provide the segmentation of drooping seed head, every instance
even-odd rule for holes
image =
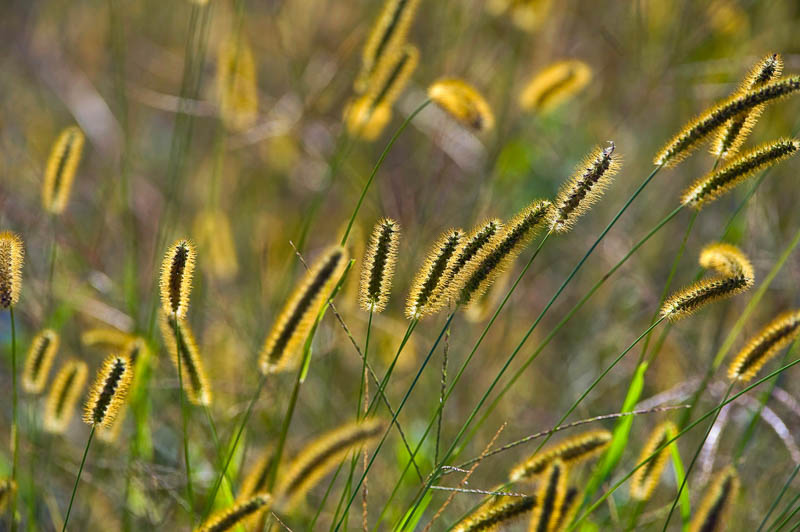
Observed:
[[[175,315],[180,318],[186,317],[188,310],[192,281],[196,258],[196,250],[193,243],[184,239],[175,242],[167,251],[161,267],[160,284],[162,307],[165,314]]]
[[[715,476],[710,487],[706,492],[699,509],[691,521],[689,528],[690,532],[723,532],[728,529],[726,522],[729,514],[738,494],[740,483],[736,470],[730,466]]]
[[[546,113],[551,111],[572,98],[589,84],[592,78],[592,68],[583,61],[573,59],[557,62],[536,73],[526,84],[519,96],[519,103],[523,109],[540,113]]]
[[[363,310],[379,313],[387,307],[396,264],[400,234],[399,224],[394,220],[386,218],[379,221],[374,228],[367,251],[364,257],[361,274],[360,295],[360,303]]]
[[[224,532],[235,529],[242,522],[264,512],[269,509],[272,503],[272,498],[269,494],[261,493],[235,503],[233,505],[218,512],[209,517],[205,522],[195,529],[195,532]]]
[[[43,425],[45,430],[51,433],[63,433],[66,429],[73,416],[76,405],[84,389],[88,375],[88,367],[85,362],[75,359],[69,359],[58,371],[48,392],[44,407],[44,416]]]
[[[180,356],[180,368],[182,375],[183,387],[187,397],[192,404],[209,406],[213,400],[210,386],[193,332],[186,320],[162,314],[160,321],[161,332],[170,355],[177,372]],[[177,329],[178,338],[176,338],[176,325]]]
[[[560,459],[555,459],[548,467],[542,475],[541,483],[536,498],[538,503],[534,508],[528,531],[535,532],[550,532],[555,530],[561,518],[561,512],[563,508],[567,490],[568,468]]]
[[[306,274],[303,280],[294,291],[275,322],[260,354],[259,363],[261,371],[266,374],[273,373],[292,367],[298,360],[297,354],[305,341],[317,316],[330,297],[345,269],[348,261],[347,253],[344,248],[337,246],[327,250]]]
[[[750,339],[743,349],[739,352],[729,367],[728,375],[729,379],[745,383],[750,381],[768,361],[775,357],[781,350],[793,342],[800,334],[800,310],[793,310],[782,314],[775,318]]]
[[[473,513],[457,524],[454,530],[458,532],[472,532],[496,530],[500,526],[525,515],[536,506],[536,498],[532,496],[515,497],[505,496],[491,499]]]
[[[217,75],[217,86],[220,116],[225,126],[230,129],[238,131],[248,128],[256,121],[258,114],[258,97],[256,68],[252,50],[242,34],[232,36],[221,43],[218,54]]]
[[[265,491],[268,486],[269,474],[274,464],[274,451],[270,446],[261,452],[259,457],[249,469],[247,474],[242,482],[239,497],[246,498]]]
[[[405,314],[408,319],[418,319],[433,312],[435,308],[433,296],[443,283],[447,269],[456,255],[458,248],[465,236],[463,231],[459,229],[451,229],[444,232],[430,250],[423,265],[418,271],[412,283],[410,292],[407,301]]]
[[[577,219],[587,211],[589,207],[598,201],[619,169],[619,156],[614,154],[615,148],[614,142],[610,142],[607,148],[596,147],[590,154],[578,167],[569,181],[562,186],[555,200],[551,225],[553,231],[559,233],[567,232],[574,224]]]
[[[700,266],[705,269],[711,269],[721,275],[731,276],[743,273],[748,277],[754,277],[753,267],[746,255],[737,247],[733,245],[725,243],[712,243],[704,247],[701,251],[699,259]]]
[[[459,122],[477,132],[490,131],[494,126],[494,116],[490,106],[478,90],[471,85],[460,79],[442,79],[432,84],[428,89],[428,97]]]
[[[85,346],[100,346],[110,348],[114,350],[121,350],[134,336],[128,333],[116,329],[104,328],[95,328],[84,331],[81,335],[81,343]]]
[[[631,480],[630,494],[633,499],[645,501],[650,498],[666,465],[670,451],[668,447],[664,447],[655,457],[651,459],[642,467],[636,470]],[[668,421],[659,425],[653,430],[643,448],[636,463],[641,463],[648,458],[678,433],[678,429],[674,423]]]
[[[37,394],[43,391],[47,381],[53,361],[59,347],[59,336],[57,332],[51,329],[42,329],[33,339],[27,354],[22,376],[22,387],[27,393]]]
[[[740,155],[722,168],[710,172],[693,183],[683,194],[681,203],[699,209],[710,203],[734,188],[756,173],[796,154],[800,149],[800,141],[793,139],[780,139],[773,142],[766,143]]]
[[[64,210],[69,199],[74,178],[80,161],[85,139],[83,132],[77,126],[70,126],[61,132],[52,148],[46,167],[42,191],[42,201],[44,209],[53,214],[61,214]]]
[[[512,469],[509,476],[510,482],[516,482],[534,477],[541,474],[554,460],[558,459],[571,468],[583,462],[593,458],[603,452],[609,446],[613,434],[605,430],[596,430],[577,435],[537,453],[519,464]]]
[[[24,261],[24,251],[22,239],[17,234],[8,231],[0,232],[0,308],[7,308],[17,304],[20,295],[22,280],[22,269]]]
[[[128,358],[121,355],[110,355],[104,361],[91,388],[85,405],[83,419],[88,425],[111,427],[120,409],[124,404],[133,375],[133,369]]]

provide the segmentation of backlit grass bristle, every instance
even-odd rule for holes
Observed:
[[[726,523],[728,516],[738,494],[740,483],[736,470],[730,466],[717,474],[707,491],[697,512],[691,522],[689,528],[690,532],[723,532],[728,529]]]
[[[512,520],[523,516],[536,507],[536,498],[532,496],[503,496],[491,499],[472,514],[456,525],[455,532],[473,532],[497,530],[500,525],[507,524]]]
[[[252,50],[242,34],[230,37],[221,43],[218,54],[217,75],[217,85],[220,117],[227,128],[234,130],[243,130],[253,125],[257,118],[258,112],[258,94],[256,68]]]
[[[595,430],[576,435],[562,442],[545,449],[535,454],[512,469],[509,475],[509,481],[514,482],[526,479],[530,479],[542,473],[557,458],[570,467],[574,467],[578,464],[595,457],[607,448],[612,438],[612,434],[605,430]]]
[[[43,425],[45,430],[51,433],[63,433],[66,429],[73,416],[76,405],[84,389],[88,375],[88,367],[85,362],[75,359],[71,359],[64,363],[57,373],[49,389],[44,405],[44,416]]]
[[[690,286],[679,291],[669,297],[661,307],[661,316],[673,322],[688,316],[708,304],[719,299],[728,298],[741,293],[752,287],[755,281],[754,272],[752,265],[745,255],[734,246],[726,244],[711,244],[702,251],[700,259],[701,267],[717,269],[718,275],[698,281]]]
[[[428,89],[428,98],[438,105],[459,122],[477,132],[482,132],[492,130],[494,126],[494,115],[488,103],[479,91],[471,85],[460,79],[442,79],[433,83]]]
[[[42,201],[44,209],[53,214],[59,214],[63,212],[68,202],[75,175],[80,161],[85,139],[83,132],[77,126],[70,126],[61,132],[52,148],[46,167],[42,191]]]
[[[147,351],[148,349],[146,341],[142,338],[137,336],[132,338],[122,346],[122,353],[129,358],[134,368],[136,368],[140,359],[146,358],[149,354]]]
[[[699,209],[710,203],[734,188],[756,173],[777,163],[797,153],[800,148],[800,141],[793,139],[779,139],[779,140],[763,144],[756,148],[740,155],[722,168],[711,172],[694,182],[683,194],[681,200],[683,204]]]
[[[195,529],[195,532],[224,532],[235,529],[242,522],[264,512],[269,509],[272,503],[272,498],[269,494],[261,493],[235,503],[233,505],[218,512],[209,517],[202,525]]]
[[[670,452],[669,447],[664,447],[657,455],[636,471],[631,479],[630,494],[633,499],[644,501],[649,499],[656,487],[667,462]],[[647,459],[658,449],[663,446],[678,433],[675,423],[668,421],[659,425],[652,431],[639,456],[637,464]]]
[[[387,0],[382,9],[381,13],[372,29],[363,50],[361,70],[354,85],[357,93],[362,93],[368,90],[370,80],[381,62],[392,52],[404,44],[420,0]]]
[[[434,300],[434,295],[440,287],[444,286],[445,273],[454,258],[465,235],[461,229],[451,229],[444,232],[430,250],[423,265],[415,275],[407,301],[405,314],[408,319],[418,319],[435,311]]]
[[[800,90],[800,76],[792,76],[777,80],[754,90],[732,96],[715,105],[692,120],[662,148],[654,158],[654,164],[672,167],[676,165],[684,159],[713,133],[719,129],[731,119],[762,104],[769,103],[790,95]]]
[[[385,309],[388,303],[394,275],[399,245],[400,231],[399,224],[394,220],[386,218],[379,221],[374,228],[367,251],[364,257],[362,267],[360,289],[360,305],[363,310],[379,313]]]
[[[572,98],[589,84],[592,78],[592,68],[583,61],[573,59],[557,62],[536,73],[526,84],[519,96],[519,103],[523,109],[540,113],[546,113]]]
[[[132,340],[135,336],[117,329],[107,328],[95,328],[84,331],[81,335],[81,343],[85,346],[100,346],[117,350],[123,349],[128,342]]]
[[[729,157],[737,152],[755,125],[763,111],[765,105],[759,105],[747,112],[733,118],[722,127],[716,135],[712,143],[711,153],[722,158]],[[764,58],[753,67],[738,89],[739,94],[758,88],[780,77],[783,69],[783,60],[779,54],[773,54]]]
[[[568,468],[562,460],[556,458],[543,473],[536,499],[538,503],[534,508],[529,527],[529,532],[552,532],[556,530],[561,518],[561,512],[564,507],[564,502],[567,492]]]
[[[132,367],[130,361],[127,357],[119,355],[110,355],[104,361],[90,389],[84,410],[83,420],[89,425],[111,427],[119,411],[126,399],[133,375]]]
[[[329,249],[318,259],[295,290],[277,318],[260,354],[259,363],[262,372],[266,374],[277,372],[290,367],[297,361],[297,354],[305,341],[318,314],[327,302],[346,267],[348,260],[347,253],[344,248],[336,246]]]
[[[178,366],[178,355],[180,360],[184,391],[190,402],[196,405],[211,405],[212,395],[209,383],[193,332],[187,321],[179,318],[177,320],[177,326],[179,337],[179,342],[175,335],[176,320],[175,316],[166,316],[162,312],[160,322],[162,335],[173,363],[177,372]]]
[[[589,207],[598,201],[619,169],[619,156],[614,154],[615,148],[614,142],[610,142],[607,148],[596,147],[589,156],[584,159],[568,182],[563,185],[555,199],[551,229],[557,233],[567,232],[574,224],[577,219],[587,211]]]
[[[17,234],[8,231],[0,232],[0,307],[7,309],[18,302],[20,295],[22,280],[22,269],[24,261],[24,249],[22,240]]]
[[[767,362],[777,355],[780,351],[794,341],[800,334],[800,310],[794,310],[781,314],[770,322],[754,336],[750,339],[743,349],[739,352],[729,367],[728,375],[729,379],[745,383],[751,380]]]
[[[255,462],[250,468],[242,482],[239,497],[244,498],[257,494],[266,490],[270,471],[274,464],[274,449],[268,448],[263,451]]]
[[[16,482],[12,479],[7,477],[0,479],[0,512],[3,512],[8,504],[9,500],[13,497],[16,491],[17,487]]]
[[[184,239],[176,241],[168,250],[162,264],[160,278],[160,287],[162,306],[164,313],[182,318],[187,315],[192,285],[192,280],[196,258],[196,250],[193,243]]]
[[[58,333],[51,329],[42,329],[33,339],[27,354],[22,375],[22,387],[27,393],[37,394],[42,392],[46,384],[54,358],[59,348],[59,337]]]
[[[100,441],[107,444],[112,444],[117,440],[122,430],[127,412],[127,404],[123,403],[114,420],[109,427],[100,424],[97,428],[97,436]]]
[[[276,492],[282,500],[287,502],[290,508],[295,506],[310,489],[314,486],[329,472],[333,469],[352,451],[356,451],[365,445],[378,438],[385,429],[385,425],[383,421],[374,418],[363,421],[350,423],[324,434],[305,447],[291,462],[281,476]]]
[[[552,205],[548,200],[536,200],[510,220],[492,241],[489,245],[484,247],[480,252],[453,280],[450,287],[452,298],[462,305],[468,305],[485,292],[502,272],[506,270],[533,238],[537,232],[549,218]]]

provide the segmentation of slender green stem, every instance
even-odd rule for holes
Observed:
[[[67,526],[77,489],[85,463],[91,443],[95,433],[96,425],[92,425],[92,426],[84,451],[77,476],[74,484],[67,511],[62,528],[62,532],[67,531]]]
[[[211,414],[209,405],[204,404],[203,407],[212,436],[215,449],[215,457],[221,468],[223,461],[223,457],[221,445],[215,423]],[[227,484],[232,496],[235,496],[235,488],[234,484],[230,478],[230,476],[226,471],[224,479]]]
[[[448,360],[449,340],[451,332],[451,328],[448,328],[445,336],[445,343],[443,351],[441,379],[441,385],[439,403],[439,413],[437,423],[437,427],[435,447],[434,463],[438,463],[438,459],[441,436],[442,422],[445,400],[446,402],[445,395],[447,387],[447,368]]]
[[[800,498],[800,493],[797,493],[789,502],[786,506],[784,510],[778,515],[773,523],[769,526],[767,530],[770,531],[775,530],[775,528],[779,523],[785,522],[784,519],[789,513]]]
[[[182,371],[181,335],[177,316],[173,314],[174,326],[174,331],[176,343],[176,348],[177,370],[179,379],[179,402],[182,420],[182,431],[184,462],[186,474],[188,502],[191,522],[194,523],[194,497],[188,443],[188,414],[184,400],[184,393]]]
[[[283,422],[270,473],[267,485],[267,489],[271,492],[275,485],[279,468],[289,429],[299,395],[299,391],[302,384],[302,378],[306,362],[306,359],[309,355],[310,350],[308,348],[303,358],[303,362],[298,369],[293,389]]]
[[[777,507],[780,501],[785,494],[795,477],[800,471],[800,464],[797,464],[787,479],[782,488],[776,496],[767,512],[760,523],[756,532],[761,532],[770,516]]]
[[[783,520],[773,526],[772,530],[778,532],[784,528],[789,522],[800,510],[800,505],[793,509]],[[797,495],[800,497],[800,494]],[[795,526],[792,530],[794,530]]]
[[[12,457],[12,479],[16,486],[17,481],[19,442],[18,411],[18,396],[17,375],[16,352],[16,336],[15,319],[13,306],[9,306],[11,334],[12,385],[12,431],[11,435]],[[13,490],[11,500],[11,526],[12,532],[17,530],[17,490]]]
[[[359,419],[361,415],[362,403],[362,398],[365,403],[368,400],[368,393],[366,398],[365,396],[365,389],[368,384],[367,377],[367,360],[373,316],[374,312],[371,308],[369,312],[364,350],[363,354],[361,378],[358,397],[356,413],[356,418]],[[364,406],[365,410],[364,413],[366,416],[366,409],[367,405],[365,404]]]

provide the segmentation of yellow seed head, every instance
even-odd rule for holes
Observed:
[[[53,214],[59,214],[63,212],[69,199],[73,181],[80,161],[85,139],[83,132],[77,126],[71,126],[62,131],[52,148],[46,167],[42,191],[42,201],[44,209]]]
[[[228,214],[219,209],[208,209],[200,212],[195,220],[194,227],[199,250],[207,260],[204,260],[202,266],[214,277],[221,280],[229,280],[235,277],[238,272],[238,264],[235,243]]]
[[[252,518],[264,512],[269,509],[272,503],[272,498],[269,494],[261,493],[235,503],[231,506],[216,513],[211,516],[201,525],[194,532],[225,532],[237,528],[237,525],[247,519]]]
[[[176,319],[172,316],[167,316],[162,313],[160,321],[161,332],[171,358],[177,372],[180,355],[181,370],[184,390],[190,402],[196,405],[210,405],[212,401],[212,394],[199,351],[193,332],[187,321],[183,319]],[[176,322],[180,341],[175,336]]]
[[[386,218],[379,221],[374,228],[362,266],[360,292],[360,303],[363,310],[372,311],[378,313],[383,311],[386,307],[389,297],[396,264],[400,234],[399,224],[394,220]]]
[[[119,411],[126,399],[133,375],[133,369],[129,359],[122,355],[110,355],[104,361],[91,388],[85,405],[83,419],[89,425],[111,427]]]
[[[433,296],[444,281],[446,272],[455,256],[464,237],[464,232],[459,229],[449,229],[443,233],[430,250],[423,265],[418,271],[412,283],[410,292],[407,301],[405,314],[408,319],[418,319],[434,312],[435,308]]]
[[[534,508],[528,531],[535,532],[554,532],[561,519],[561,512],[563,508],[567,490],[568,468],[560,459],[555,459],[548,467],[543,474],[541,483],[536,496],[537,504]]]
[[[729,368],[728,375],[729,379],[745,383],[751,380],[765,364],[796,339],[800,333],[800,309],[781,314],[769,323],[757,334],[749,340],[745,346],[737,355]]]
[[[0,307],[7,309],[18,302],[20,295],[22,279],[22,269],[24,261],[24,251],[22,239],[17,234],[8,231],[0,232]]]
[[[597,430],[580,434],[535,454],[512,469],[509,476],[511,483],[526,479],[530,479],[542,473],[554,460],[559,459],[568,466],[573,467],[598,455],[606,449],[610,443],[612,435],[608,430]]]
[[[70,359],[60,368],[49,390],[44,406],[44,418],[43,425],[46,431],[53,433],[63,433],[71,420],[78,400],[83,391],[88,375],[88,367],[85,362],[75,359]]]
[[[195,267],[196,251],[194,244],[187,240],[182,239],[177,241],[168,249],[161,267],[160,284],[162,307],[165,314],[175,315],[180,318],[186,317],[188,309],[192,282],[192,278]]]
[[[239,498],[246,498],[266,490],[270,471],[274,463],[274,452],[272,448],[268,448],[263,450],[253,466],[252,466],[242,482]]]
[[[43,391],[47,381],[53,361],[59,347],[59,335],[53,329],[44,329],[38,333],[33,339],[26,358],[22,376],[22,387],[27,393],[37,394]]]
[[[732,276],[741,272],[745,273],[748,277],[754,277],[753,268],[749,260],[739,248],[733,245],[725,243],[713,243],[704,247],[701,251],[699,262],[700,266],[705,269],[712,269],[721,275]]]
[[[380,105],[375,107],[371,98],[367,95],[359,98],[349,103],[345,110],[344,120],[346,129],[350,135],[354,136],[366,141],[372,141],[378,138],[390,121],[392,117],[392,111],[390,106],[386,105]]]
[[[548,113],[562,104],[571,99],[588,85],[592,78],[592,68],[584,62],[579,60],[566,60],[554,63],[535,74],[526,84],[519,97],[520,106],[525,110],[540,113]]]
[[[532,496],[517,497],[505,496],[491,499],[454,527],[456,532],[473,532],[497,530],[500,525],[507,524],[514,519],[523,516],[532,510],[536,505],[536,498]]]
[[[432,84],[428,89],[428,97],[459,122],[477,132],[490,131],[494,126],[494,115],[488,103],[476,88],[460,79],[441,79]]]
[[[85,346],[101,346],[117,350],[121,350],[130,340],[134,338],[131,334],[111,328],[95,328],[84,331],[81,335],[81,343]]]
[[[258,112],[258,98],[256,68],[252,50],[242,34],[229,38],[221,43],[218,54],[217,75],[217,86],[221,119],[227,128],[234,130],[243,130],[253,125],[257,118]]]
[[[706,492],[699,509],[692,520],[689,527],[690,532],[722,532],[727,530],[726,521],[738,493],[740,484],[736,470],[730,466],[715,476],[710,488]]]
[[[650,498],[666,465],[669,454],[669,447],[665,447],[658,454],[635,472],[631,480],[630,491],[631,497],[644,502]],[[637,461],[639,463],[650,457],[654,452],[665,444],[679,432],[674,423],[668,421],[659,425],[653,430],[641,452]]]

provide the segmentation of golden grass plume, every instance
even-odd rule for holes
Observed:
[[[183,376],[183,387],[190,402],[196,405],[210,405],[212,401],[212,395],[211,390],[193,331],[186,320],[166,315],[162,313],[159,321],[162,335],[174,366],[177,372],[180,355],[180,365]],[[176,326],[178,337],[176,339]]]
[[[70,126],[63,130],[57,138],[53,146],[46,166],[42,192],[42,203],[45,210],[53,214],[60,214],[64,211],[69,199],[74,179],[81,157],[85,140],[83,132],[76,126]]]
[[[543,475],[536,496],[537,504],[534,508],[529,526],[529,532],[554,532],[561,521],[561,512],[564,507],[564,502],[567,492],[568,468],[562,460],[556,459],[549,464]]]
[[[272,503],[272,498],[269,494],[261,493],[240,501],[235,502],[232,506],[221,510],[209,517],[205,522],[195,529],[195,532],[224,532],[235,529],[242,522],[268,510]]]
[[[44,405],[44,416],[43,425],[45,430],[51,433],[63,433],[66,429],[73,416],[77,402],[85,386],[88,375],[88,367],[85,362],[75,359],[70,359],[63,364],[57,373],[49,389]]]
[[[726,522],[728,516],[738,494],[740,482],[736,471],[731,465],[715,476],[710,487],[706,491],[699,508],[690,523],[689,532],[722,532],[727,529]]]
[[[630,494],[633,499],[644,501],[649,499],[655,489],[667,462],[670,452],[669,447],[664,447],[657,455],[636,471],[631,479]],[[678,433],[677,427],[671,420],[660,424],[654,428],[640,453],[637,464],[649,458],[654,452],[665,444]]]
[[[22,269],[24,262],[24,249],[22,239],[15,233],[8,231],[0,232],[0,307],[7,309],[17,303],[20,296],[22,281]]]
[[[363,260],[361,275],[360,292],[360,305],[363,310],[379,313],[385,309],[388,303],[398,254],[400,234],[400,225],[394,220],[385,217],[376,224],[370,239],[369,246]]]
[[[796,339],[800,333],[800,310],[794,310],[780,314],[770,322],[748,341],[745,347],[741,349],[729,367],[728,375],[729,379],[745,383],[751,380],[765,364]]]
[[[496,530],[502,525],[512,520],[523,516],[532,510],[536,504],[536,498],[532,496],[503,496],[494,497],[454,527],[455,532],[472,532]]]
[[[130,360],[123,355],[115,355],[111,354],[105,359],[102,366],[98,371],[96,378],[90,389],[84,410],[83,421],[89,425],[111,427],[120,409],[124,403],[133,377],[133,370]]]
[[[608,430],[591,430],[577,435],[542,450],[514,467],[509,474],[509,481],[514,482],[532,478],[539,475],[555,460],[560,460],[565,464],[571,467],[595,457],[604,451],[609,445],[613,436]]]
[[[217,86],[219,102],[219,110],[222,122],[228,128],[232,130],[243,130],[253,125],[257,118],[258,112],[258,96],[256,66],[252,50],[242,34],[232,36],[221,42],[218,52],[217,75]]]
[[[422,266],[413,279],[407,300],[405,314],[408,319],[417,319],[430,314],[437,310],[434,301],[434,295],[443,283],[446,272],[456,254],[465,235],[461,229],[449,229],[442,234],[430,250]]]
[[[168,249],[163,260],[160,275],[160,290],[163,312],[181,318],[187,315],[192,285],[192,279],[195,267],[196,257],[196,248],[191,241],[184,239],[179,239]]]
[[[450,78],[438,80],[428,87],[428,98],[438,105],[459,122],[477,132],[491,131],[494,127],[495,119],[490,106],[483,96],[475,87],[460,79]]]
[[[572,98],[590,84],[592,77],[592,69],[587,63],[576,59],[557,61],[536,73],[525,85],[519,96],[519,104],[523,109],[546,114]]]
[[[41,393],[46,385],[52,364],[59,347],[60,339],[58,333],[50,328],[39,331],[33,338],[25,360],[22,376],[22,386],[25,391],[29,393],[36,394]]]

